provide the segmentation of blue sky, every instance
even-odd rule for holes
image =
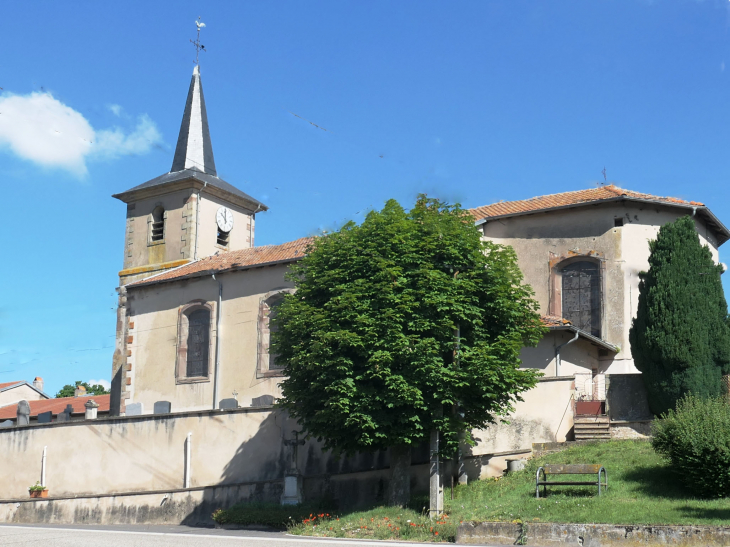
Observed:
[[[125,207],[109,196],[169,171],[193,64],[194,20],[199,14],[205,23],[201,69],[218,175],[270,206],[270,211],[257,217],[257,245],[277,243],[338,226],[393,197],[408,205],[420,191],[471,206],[595,186],[605,165],[609,180],[633,190],[703,201],[729,225],[727,178],[730,171],[730,1],[710,0],[445,1],[339,2],[13,2],[4,11],[2,60],[0,66],[0,179],[3,191],[0,237],[4,268],[0,269],[0,382],[43,376],[49,393],[74,380],[109,380],[114,337],[117,272],[121,268]],[[49,131],[59,126],[61,135],[75,132],[77,146]]]

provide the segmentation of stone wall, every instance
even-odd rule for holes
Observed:
[[[649,407],[646,391],[641,374],[612,374],[607,377],[607,401],[608,413],[611,421],[642,421],[654,419]]]
[[[672,545],[680,547],[730,546],[730,528],[711,526],[658,526],[595,524],[528,523],[487,522],[476,523],[466,522],[459,525],[456,536],[456,543],[463,544],[517,545],[522,544],[548,546],[579,545],[594,547],[643,547]]]

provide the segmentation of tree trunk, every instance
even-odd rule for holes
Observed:
[[[411,449],[410,445],[398,445],[390,448],[390,461],[391,475],[388,502],[389,506],[396,506],[405,507],[410,500],[410,477],[411,455]]]

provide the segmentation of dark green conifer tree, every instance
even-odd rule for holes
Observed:
[[[658,415],[674,408],[678,399],[691,392],[702,397],[720,395],[723,391],[721,376],[730,370],[730,328],[728,322],[728,311],[720,277],[722,266],[714,264],[709,247],[701,245],[692,217],[687,216],[662,226],[656,240],[650,242],[649,271],[640,273],[638,312],[629,334],[632,354],[637,368],[642,372],[651,410]]]

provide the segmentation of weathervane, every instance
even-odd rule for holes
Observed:
[[[205,47],[200,42],[200,32],[201,28],[207,26],[200,19],[202,18],[199,16],[195,23],[197,27],[197,37],[195,41],[191,40],[189,41],[196,47],[196,55],[195,64],[198,65],[199,63],[199,53],[202,49],[202,51],[206,51]]]

